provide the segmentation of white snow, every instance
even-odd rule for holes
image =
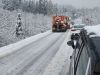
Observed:
[[[85,26],[84,28],[87,32],[87,34],[91,33],[95,33],[95,35],[91,35],[90,37],[93,37],[100,36],[100,31],[99,33],[100,29],[100,23],[99,25],[89,26]]]
[[[67,34],[66,37],[66,38],[61,46],[59,50],[53,59],[45,70],[43,74],[44,75],[60,75],[61,74],[62,75],[62,72],[64,75],[63,71],[64,69],[66,73],[67,71],[67,75],[69,71],[70,57],[72,55],[72,51],[73,51],[72,47],[71,47],[67,45],[67,41],[71,40],[70,39],[70,36],[71,32],[69,31],[69,32],[65,34]],[[64,65],[65,67],[66,65],[66,71],[65,69]]]
[[[45,15],[45,16],[41,14],[34,14],[20,11],[16,11],[16,10],[11,12],[7,10],[5,10],[1,8],[0,9],[0,47],[14,43],[23,39],[27,37],[30,37],[37,34],[42,33],[46,31],[51,29],[52,27],[52,20],[51,18],[53,17],[49,16]],[[16,37],[16,31],[17,21],[18,13],[21,13],[22,29],[24,31],[22,31],[24,35],[22,35],[18,37]]]
[[[23,47],[24,47],[29,44],[31,44],[31,43],[36,41],[39,40],[39,39],[44,37],[50,34],[51,33],[50,29],[49,31],[42,33],[36,35],[23,40],[13,44],[11,44],[7,46],[1,47],[0,50],[0,57],[3,57],[13,52],[18,50]]]
[[[79,18],[74,20],[74,23],[77,24],[82,24],[82,20],[81,17]]]

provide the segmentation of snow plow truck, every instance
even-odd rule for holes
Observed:
[[[69,21],[69,17],[67,16],[53,16],[52,31],[53,32],[66,32],[67,29],[70,29]]]

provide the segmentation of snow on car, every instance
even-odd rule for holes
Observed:
[[[100,38],[100,31],[99,33],[100,28],[100,24],[92,26],[85,26],[84,28],[87,32],[89,34],[94,33],[94,37],[97,36],[99,36]],[[92,34],[92,36],[93,36],[93,35]]]

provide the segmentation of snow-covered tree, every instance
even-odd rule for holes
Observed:
[[[47,4],[48,4],[47,0],[39,0],[39,8],[38,6],[39,10],[39,13],[41,13],[45,15],[47,14]]]
[[[21,7],[21,4],[22,0],[2,0],[3,5],[4,4],[3,8],[11,11],[17,9]]]

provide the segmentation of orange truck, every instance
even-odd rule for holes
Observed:
[[[52,31],[53,32],[64,32],[68,29],[70,29],[69,21],[69,17],[67,16],[53,16]]]

